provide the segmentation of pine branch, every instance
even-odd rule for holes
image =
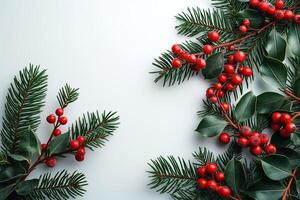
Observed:
[[[216,161],[218,165],[221,170],[221,171],[225,171],[226,166],[230,160],[234,157],[238,158],[236,159],[241,159],[242,157],[241,151],[241,147],[234,141],[232,142],[231,142],[228,148],[224,153],[217,156]]]
[[[86,190],[84,188],[87,184],[84,174],[76,172],[71,173],[70,175],[66,170],[62,170],[64,171],[59,172],[53,177],[52,178],[50,173],[43,174],[45,175],[40,176],[38,186],[33,189],[28,197],[26,195],[26,198],[34,200],[38,199],[45,200],[43,199],[58,200],[65,200],[70,198],[74,198],[78,196],[82,196]]]
[[[180,24],[175,28],[178,30],[178,33],[187,36],[191,37],[199,34],[203,35],[208,33],[210,31],[218,31],[221,35],[223,39],[223,35],[230,34],[231,36],[234,34],[231,22],[227,20],[225,14],[220,10],[213,9],[212,11],[208,10],[204,10],[197,7],[198,8],[191,8],[193,9],[188,8],[187,13],[183,12],[177,16],[176,17]]]
[[[215,162],[215,158],[212,152],[208,150],[208,149],[204,147],[205,148],[199,148],[198,152],[194,152],[193,156],[197,162],[197,166],[200,165],[200,166],[204,166],[208,163]]]
[[[57,98],[61,108],[64,108],[68,106],[68,104],[69,104],[77,100],[79,95],[78,90],[80,89],[71,88],[67,83],[65,86],[60,89]]]
[[[30,64],[30,65],[23,70],[19,72],[19,77],[15,77],[13,82],[9,90],[6,98],[5,111],[5,115],[3,118],[3,127],[1,131],[2,149],[6,152],[12,154],[18,152],[18,146],[20,139],[21,135],[28,131],[28,126],[35,132],[40,122],[39,114],[41,113],[41,109],[44,105],[44,100],[46,95],[47,85],[47,75],[45,74],[45,70],[40,70],[39,66],[34,66]]]
[[[247,6],[247,4],[245,3],[243,3],[238,0],[212,0],[212,5],[220,9],[224,12],[225,16],[226,17],[232,19],[236,16],[238,12],[246,8]]]
[[[107,140],[108,140],[108,136],[112,135],[113,131],[115,131],[117,128],[119,124],[119,116],[116,115],[116,112],[110,112],[106,113],[105,110],[101,115],[97,112],[93,113],[88,113],[76,121],[69,130],[70,136],[74,139],[78,138],[76,137],[80,135],[81,135],[85,137],[85,146],[93,150],[96,148],[102,147]]]

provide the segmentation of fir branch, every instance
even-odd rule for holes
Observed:
[[[68,106],[68,104],[69,104],[77,100],[79,95],[78,90],[80,89],[76,88],[71,88],[67,83],[65,86],[60,89],[57,98],[61,108],[64,108]]]
[[[71,138],[75,139],[78,137],[77,136],[81,135],[85,137],[85,146],[91,149],[92,150],[94,150],[94,148],[102,147],[107,140],[108,140],[108,136],[112,135],[113,131],[114,131],[118,128],[119,122],[119,116],[116,115],[116,112],[110,112],[106,113],[105,110],[101,115],[97,112],[93,113],[88,113],[76,121],[69,130],[69,131]]]
[[[208,163],[215,162],[215,158],[212,152],[208,150],[208,149],[204,147],[205,148],[199,148],[198,152],[194,152],[193,156],[197,162],[196,165],[199,166],[204,166]]]
[[[39,66],[34,66],[30,64],[28,67],[19,72],[19,77],[15,77],[13,82],[9,90],[6,98],[5,111],[5,115],[3,118],[3,127],[1,131],[2,147],[3,151],[12,154],[18,152],[18,146],[21,135],[28,131],[28,126],[35,132],[40,122],[39,114],[41,113],[41,109],[44,105],[44,100],[46,95],[47,85],[47,75],[45,74],[45,70],[40,70]]]
[[[45,200],[43,199],[58,200],[65,200],[70,198],[74,198],[78,196],[82,196],[86,190],[84,188],[87,184],[86,178],[85,178],[84,174],[76,172],[74,172],[70,174],[65,170],[62,171],[57,173],[52,178],[50,173],[47,173],[39,177],[39,182],[38,186],[33,189],[28,197],[26,195],[26,198],[34,200],[37,199]]]
[[[246,8],[247,6],[247,4],[240,2],[242,1],[236,0],[212,0],[212,5],[219,9],[220,9],[224,12],[225,16],[226,17],[232,19],[236,16],[238,12]]]
[[[234,157],[238,158],[236,159],[241,159],[242,157],[241,151],[241,147],[234,141],[232,142],[231,142],[228,148],[224,153],[217,156],[216,161],[221,171],[225,171],[226,166],[230,160]]]

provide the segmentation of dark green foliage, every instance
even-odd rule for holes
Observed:
[[[69,104],[77,100],[79,95],[78,91],[79,89],[72,88],[67,84],[59,90],[59,93],[57,97],[59,103],[62,109],[68,106],[68,104]]]
[[[225,13],[226,17],[231,19],[235,17],[238,13],[240,11],[246,8],[249,5],[246,3],[242,3],[241,1],[237,0],[212,0],[212,5],[219,9],[220,9]]]

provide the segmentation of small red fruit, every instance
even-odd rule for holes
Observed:
[[[215,191],[217,189],[218,185],[216,181],[214,180],[209,180],[207,183],[207,188],[212,191]]]
[[[199,70],[204,69],[206,66],[206,61],[204,59],[200,58],[199,59],[198,58],[196,62],[197,70]]]
[[[272,115],[271,119],[273,123],[280,123],[281,121],[282,114],[279,112],[274,112]]]
[[[224,132],[222,132],[219,136],[219,141],[224,144],[228,144],[230,141],[230,137],[228,133]]]
[[[258,146],[262,143],[261,142],[260,136],[252,135],[254,136],[251,136],[249,140],[250,144],[250,146]]]
[[[225,180],[225,176],[223,172],[218,172],[215,177],[216,177],[217,180],[220,181],[220,182]]]
[[[227,80],[227,76],[224,74],[220,74],[222,75],[219,75],[218,79],[221,83],[225,83]]]
[[[269,154],[275,154],[277,152],[277,148],[273,145],[272,144],[268,144],[265,149],[266,153]]]
[[[228,103],[224,102],[223,103],[222,101],[221,106],[224,110],[224,111],[228,111],[230,109],[230,105]]]
[[[228,58],[228,64],[232,64],[236,62],[235,61],[234,55],[229,55]]]
[[[181,60],[187,60],[188,59],[190,54],[189,54],[185,52],[184,52],[180,54],[179,57]]]
[[[212,54],[213,50],[213,47],[210,45],[206,44],[205,46],[204,44],[203,51],[205,54]]]
[[[52,114],[47,117],[47,122],[51,124],[54,124],[56,122],[56,118],[55,115]]]
[[[247,147],[249,144],[249,140],[248,139],[244,137],[240,137],[238,140],[238,142],[239,146],[243,147]]]
[[[220,37],[219,33],[215,31],[213,31],[209,33],[208,37],[210,41],[214,42],[219,41]]]
[[[75,157],[75,159],[79,162],[83,161],[85,158],[85,156],[80,154],[76,154]]]
[[[172,61],[172,65],[174,69],[175,67],[177,69],[181,67],[182,65],[182,61],[180,59],[176,58],[175,57]]]
[[[250,151],[253,155],[258,156],[262,154],[262,148],[259,146],[255,146],[251,147]]]
[[[77,138],[77,140],[81,146],[85,141],[85,140],[84,136],[79,135]]]
[[[42,152],[45,152],[47,147],[47,144],[41,144],[41,148]]]
[[[252,131],[250,127],[248,126],[242,126],[239,131],[240,131],[240,134],[245,137],[250,137],[252,135]]]
[[[288,123],[285,125],[285,129],[287,133],[294,133],[296,130],[296,125],[293,123]]]
[[[210,163],[206,165],[206,171],[211,174],[215,174],[218,169],[218,166],[214,163]]]
[[[244,76],[248,77],[252,76],[253,73],[251,68],[249,67],[244,67],[242,73]]]
[[[59,123],[63,125],[67,124],[68,120],[67,117],[63,116],[59,118]]]
[[[272,123],[271,126],[271,128],[275,131],[279,131],[280,129],[280,125],[276,123]]]
[[[294,18],[294,23],[296,24],[300,24],[300,15],[295,15]]]
[[[85,155],[85,148],[84,147],[80,147],[77,151],[77,154],[81,155]]]
[[[245,53],[241,51],[237,51],[234,55],[234,57],[236,62],[240,62],[241,63],[245,61],[246,57]]]
[[[206,189],[207,187],[207,180],[203,178],[201,178],[197,180],[198,184],[199,184],[199,188],[202,189]]]
[[[274,17],[278,20],[280,20],[284,18],[284,11],[280,10],[275,10],[274,15]]]
[[[212,96],[208,99],[213,103],[217,103],[218,102],[218,98],[216,96]]]
[[[280,135],[283,137],[290,137],[290,136],[292,133],[287,132],[285,128],[280,128]]]
[[[223,198],[230,198],[231,196],[231,189],[229,187],[225,186],[221,186],[217,189],[219,190],[217,191],[219,195]]]
[[[57,116],[62,116],[64,114],[64,110],[61,108],[57,108],[55,113],[56,113]]]
[[[182,53],[182,49],[181,48],[178,44],[174,44],[172,47],[172,52],[177,55],[181,54]]]
[[[286,113],[282,113],[281,119],[281,123],[283,124],[287,124],[290,123],[290,122],[292,118],[290,114]]]
[[[271,4],[269,4],[268,9],[266,12],[271,15],[273,15],[274,14],[276,9],[275,6],[274,6]]]
[[[235,67],[233,65],[229,64],[228,64],[226,65],[225,66],[225,72],[228,74],[233,74],[235,70]]]
[[[49,167],[54,167],[55,166],[57,161],[56,161],[55,157],[50,157],[46,159],[46,165]]]
[[[229,50],[232,51],[236,50],[235,49],[235,47],[236,46],[233,45],[229,46]]]
[[[234,91],[236,88],[233,84],[229,83],[227,85],[226,83],[225,90],[228,91]]]
[[[57,128],[57,129],[54,130],[53,134],[54,136],[58,136],[61,135],[62,131],[61,130]]]
[[[79,142],[77,141],[79,140],[71,140],[69,144],[72,150],[77,150],[80,146]]]
[[[239,29],[242,33],[246,33],[248,30],[248,29],[245,25],[241,25],[239,28]]]
[[[250,20],[248,19],[246,19],[243,21],[243,25],[248,26],[246,27],[250,26]]]
[[[197,62],[197,57],[195,55],[191,54],[191,56],[190,54],[187,61],[191,64],[193,64]]]
[[[268,143],[270,139],[268,135],[263,133],[261,135],[260,133],[260,137],[259,135],[261,141],[261,145],[265,145],[268,144]]]
[[[217,96],[220,98],[224,97],[225,95],[224,91],[221,90],[217,92]]]
[[[282,9],[284,6],[284,1],[282,0],[277,0],[275,3],[276,10],[277,9]]]
[[[217,90],[221,90],[222,88],[222,84],[218,82],[214,84],[214,88]]]
[[[232,77],[231,81],[234,85],[238,85],[242,84],[243,78],[238,74],[234,74]]]
[[[209,97],[213,96],[215,91],[213,88],[208,88],[206,91],[206,96]]]
[[[251,0],[249,1],[250,5],[250,6],[255,7],[257,7],[259,5],[260,1],[261,0]]]
[[[198,169],[198,173],[200,177],[204,177],[206,174],[206,168],[204,167],[199,167]]]
[[[266,12],[268,10],[269,4],[270,3],[264,1],[260,3],[259,4],[258,6],[261,11]]]
[[[290,10],[286,10],[284,13],[284,19],[289,20],[293,19],[294,17],[294,13]]]

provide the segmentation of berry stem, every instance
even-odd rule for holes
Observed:
[[[226,111],[221,105],[220,107],[223,115],[229,123],[233,128],[239,130],[239,126],[233,122],[233,121],[229,116]]]
[[[292,98],[298,101],[299,103],[300,101],[300,97],[297,97],[297,96],[293,94],[293,92],[288,89],[287,88],[284,92],[285,94],[291,98]]]
[[[298,112],[292,117],[291,121],[294,121],[299,115],[300,117],[300,111]]]
[[[299,166],[297,166],[293,171],[292,175],[289,181],[287,186],[284,191],[282,198],[282,200],[287,200],[289,195],[292,184],[295,179],[296,181],[296,176],[297,170]]]
[[[236,200],[240,200],[240,198],[238,197],[230,196],[231,199]]]

